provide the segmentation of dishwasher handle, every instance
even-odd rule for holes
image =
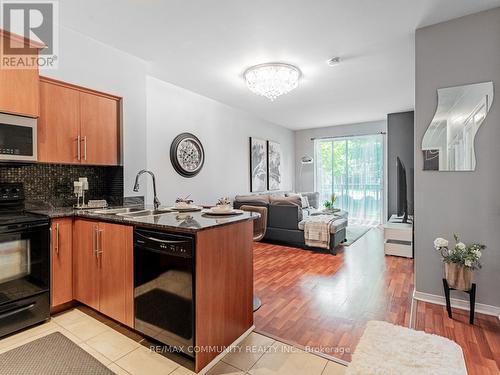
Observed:
[[[177,244],[190,243],[191,241],[190,239],[182,240],[165,240],[149,236],[144,235],[138,232],[136,232],[136,234],[137,236],[147,240],[164,244]]]

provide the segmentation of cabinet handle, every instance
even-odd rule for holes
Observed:
[[[98,250],[97,252],[98,256],[102,254],[103,254],[102,239],[102,234],[104,230],[100,229],[97,231],[98,245]]]
[[[92,242],[93,252],[96,257],[98,256],[97,242],[98,230],[97,226],[94,226],[93,228],[93,232],[92,237],[93,235]]]
[[[85,136],[83,137],[84,147],[84,160],[87,160],[87,137]]]
[[[55,246],[54,244],[55,250],[57,255],[59,255],[59,223],[56,223],[55,228]]]
[[[80,161],[81,159],[81,137],[79,134],[77,137],[77,160]]]

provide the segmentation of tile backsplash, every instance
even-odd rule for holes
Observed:
[[[0,183],[11,182],[22,182],[24,186],[27,205],[35,205],[46,204],[47,206],[60,207],[70,206],[77,202],[73,194],[73,182],[80,177],[87,177],[89,182],[89,190],[86,194],[86,199],[106,199],[110,205],[122,205],[123,197],[123,166],[94,166],[51,164],[6,164],[0,163]]]

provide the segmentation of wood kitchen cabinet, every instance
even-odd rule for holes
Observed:
[[[79,157],[81,146],[78,137],[80,130],[80,113],[79,92],[51,82],[40,81],[40,99],[41,115],[38,122],[38,157],[39,161],[55,163],[80,163]]]
[[[253,253],[252,249],[253,241],[253,224],[250,220],[218,227],[196,233],[196,307],[195,322],[196,346],[201,347],[220,348],[229,346],[253,326]],[[195,368],[198,373],[220,353],[216,351],[200,351],[195,358]]]
[[[73,278],[75,299],[126,325],[133,327],[133,227],[124,225],[77,219],[74,226],[74,274]]]
[[[119,158],[119,149],[118,106],[118,102],[114,99],[89,93],[80,92],[80,120],[82,141],[84,145],[82,163],[96,165],[96,164],[109,165],[114,165],[118,164]]]
[[[51,305],[56,306],[73,301],[72,276],[72,242],[73,222],[72,218],[53,219],[51,226],[51,243],[52,261],[51,265],[52,269],[51,286]]]
[[[39,114],[39,72],[37,66],[30,69],[16,69],[0,66],[0,112],[21,115],[36,118]],[[11,39],[14,44],[24,43],[24,39],[20,36],[6,32],[0,29],[0,48]]]
[[[74,221],[73,242],[73,294],[75,299],[99,311],[99,274],[97,250],[97,240],[98,222],[78,219]]]
[[[42,162],[96,165],[118,165],[120,161],[120,98],[44,77],[40,77],[40,117],[38,125],[38,160]]]

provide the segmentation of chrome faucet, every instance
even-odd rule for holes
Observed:
[[[156,186],[155,175],[151,171],[144,169],[137,173],[133,190],[134,192],[138,192],[139,190],[139,178],[142,174],[147,173],[151,175],[153,184],[154,202],[153,201],[154,210],[158,210],[161,204],[157,196]]]

